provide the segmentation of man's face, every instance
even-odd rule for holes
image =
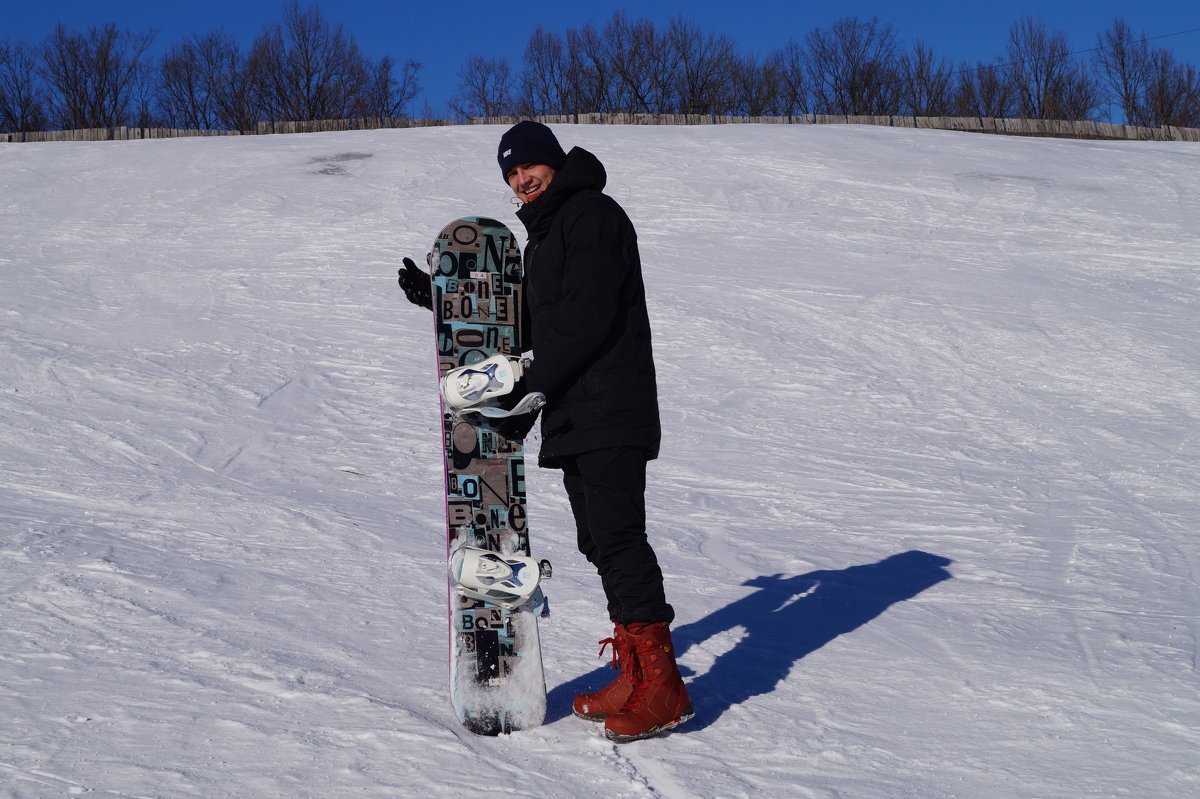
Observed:
[[[546,165],[529,163],[516,166],[508,172],[507,179],[509,186],[524,204],[532,201],[549,187],[556,173],[554,169]]]

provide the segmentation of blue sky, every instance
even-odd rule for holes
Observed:
[[[789,2],[778,0],[644,0],[639,4],[553,0],[524,0],[520,3],[352,0],[319,3],[328,19],[342,23],[372,59],[388,54],[400,62],[411,58],[424,63],[420,81],[426,91],[411,111],[417,113],[425,100],[440,113],[457,86],[457,71],[470,53],[508,57],[518,69],[525,42],[537,25],[559,32],[591,22],[601,25],[617,10],[662,24],[679,11],[708,31],[727,33],[744,52],[768,53],[816,28],[825,28],[844,15],[891,22],[906,44],[920,38],[952,62],[988,60],[1002,53],[1011,22],[1025,14],[1038,14],[1049,26],[1064,30],[1073,49],[1094,48],[1096,34],[1108,27],[1115,16],[1123,17],[1138,31],[1154,37],[1191,31],[1157,40],[1155,44],[1171,49],[1177,57],[1200,68],[1200,2],[1196,0],[1143,0],[1134,4],[1102,0],[1003,4],[937,0],[891,3],[875,0],[841,3]],[[247,47],[266,23],[278,20],[284,0],[211,0],[182,3],[159,0],[83,0],[27,2],[0,0],[0,39],[40,42],[58,22],[80,29],[111,22],[132,30],[157,29],[160,49],[190,34],[225,28]]]

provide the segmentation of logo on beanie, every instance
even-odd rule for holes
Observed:
[[[497,148],[497,158],[503,179],[507,182],[509,173],[513,167],[523,164],[541,164],[557,170],[562,168],[567,156],[551,130],[545,125],[529,120],[525,120],[515,125],[503,134]]]

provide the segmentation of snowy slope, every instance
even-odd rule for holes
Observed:
[[[291,136],[0,146],[0,797],[453,797],[767,797],[1164,798],[1200,795],[1200,695],[1197,691],[1200,493],[1200,147],[1186,144],[1070,142],[858,127],[758,126],[652,128],[559,127],[561,138],[599,153],[641,236],[664,402],[665,453],[651,468],[651,525],[679,618],[675,634],[699,716],[674,735],[616,748],[568,712],[571,695],[607,680],[594,643],[606,634],[598,583],[573,548],[570,515],[554,471],[529,470],[535,553],[555,562],[554,619],[542,626],[551,715],[541,729],[490,741],[458,729],[446,699],[438,424],[428,315],[406,304],[393,279],[402,255],[420,258],[443,223],[469,213],[516,221],[492,156],[499,129],[478,127]]]

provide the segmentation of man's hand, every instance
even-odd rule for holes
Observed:
[[[410,258],[405,257],[402,262],[404,267],[398,270],[398,282],[408,300],[414,304],[432,311],[432,299],[431,280],[428,274],[420,270]]]
[[[539,416],[539,411],[508,417],[493,423],[497,432],[506,439],[513,440],[524,440],[534,426]]]

